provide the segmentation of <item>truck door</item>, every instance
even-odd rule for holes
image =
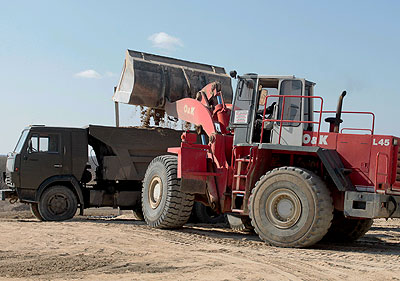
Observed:
[[[281,122],[274,122],[272,133],[272,143],[275,144],[301,146],[303,136],[304,124],[299,122],[294,122],[303,120],[302,108],[303,108],[302,102],[303,102],[301,98],[289,97],[284,98],[279,98],[278,110],[275,110],[274,119],[289,120],[286,122],[282,122],[282,128],[280,129]],[[279,95],[292,96],[302,96],[304,89],[304,81],[300,80],[285,79],[280,81],[279,86]],[[281,114],[283,109],[283,115]]]
[[[63,172],[63,155],[61,152],[60,135],[56,133],[41,133],[32,132],[28,138],[27,147],[22,153],[21,162],[20,173],[21,187],[24,188],[37,189],[44,180],[55,175],[61,175]]]

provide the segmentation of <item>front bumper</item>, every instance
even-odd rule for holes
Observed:
[[[349,217],[370,218],[400,218],[400,196],[396,195],[391,195],[374,193],[351,191],[345,192],[344,207],[344,215]]]
[[[3,189],[1,190],[0,191],[0,200],[5,201],[3,200],[15,198],[17,197],[17,194],[15,190],[9,189]]]

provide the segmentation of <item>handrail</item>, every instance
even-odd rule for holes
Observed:
[[[281,144],[281,136],[282,132],[283,122],[288,123],[299,123],[314,124],[318,124],[317,138],[316,142],[318,145],[320,136],[321,119],[322,119],[323,98],[319,96],[312,96],[290,95],[268,95],[265,99],[263,115],[262,128],[264,128],[264,123],[267,122],[280,122],[279,136],[278,140],[278,144]],[[315,99],[321,99],[320,110],[316,112],[320,113],[319,121],[312,121],[290,120],[283,120],[285,105],[286,98],[299,98],[304,99],[302,98]],[[283,98],[281,117],[281,119],[265,119],[265,115],[267,106],[267,102],[268,98],[274,98],[272,97]],[[260,145],[262,142],[264,129],[261,132]]]
[[[386,153],[378,152],[376,156],[376,162],[375,179],[374,192],[376,193],[378,185],[378,175],[385,176],[386,178],[385,182],[383,183],[387,183],[388,179],[388,165],[389,157]],[[386,169],[385,173],[379,173],[379,159],[381,155],[386,157],[386,166],[385,164]]]
[[[349,114],[358,114],[371,115],[372,117],[372,128],[370,129],[366,129],[364,130],[369,130],[373,133],[370,134],[372,135],[374,134],[375,120],[375,114],[372,112],[353,111],[352,111],[342,111],[342,113]],[[336,113],[336,111],[322,111],[321,113],[323,114],[330,113]],[[319,113],[319,111],[314,111],[314,113]]]
[[[348,130],[363,131],[367,131],[371,132],[371,135],[373,135],[373,133],[372,129],[355,128],[342,128],[340,131],[340,133],[343,133],[344,130]]]

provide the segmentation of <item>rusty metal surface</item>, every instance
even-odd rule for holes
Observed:
[[[166,98],[170,102],[174,102],[180,99],[189,97],[194,99],[197,92],[209,83],[217,81],[221,83],[222,87],[223,98],[226,103],[231,103],[233,94],[231,83],[231,79],[226,73],[224,68],[166,57],[129,50],[127,50],[123,68],[118,85],[113,97],[113,101],[134,105],[163,108]]]

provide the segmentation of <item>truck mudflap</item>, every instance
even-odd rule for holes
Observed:
[[[0,190],[0,200],[5,201],[3,200],[9,199],[13,199],[18,198],[18,196],[15,190],[9,189],[2,189],[4,190]]]
[[[396,195],[391,195],[374,193],[351,191],[345,191],[344,208],[344,215],[348,217],[369,218],[400,218],[400,196]]]

